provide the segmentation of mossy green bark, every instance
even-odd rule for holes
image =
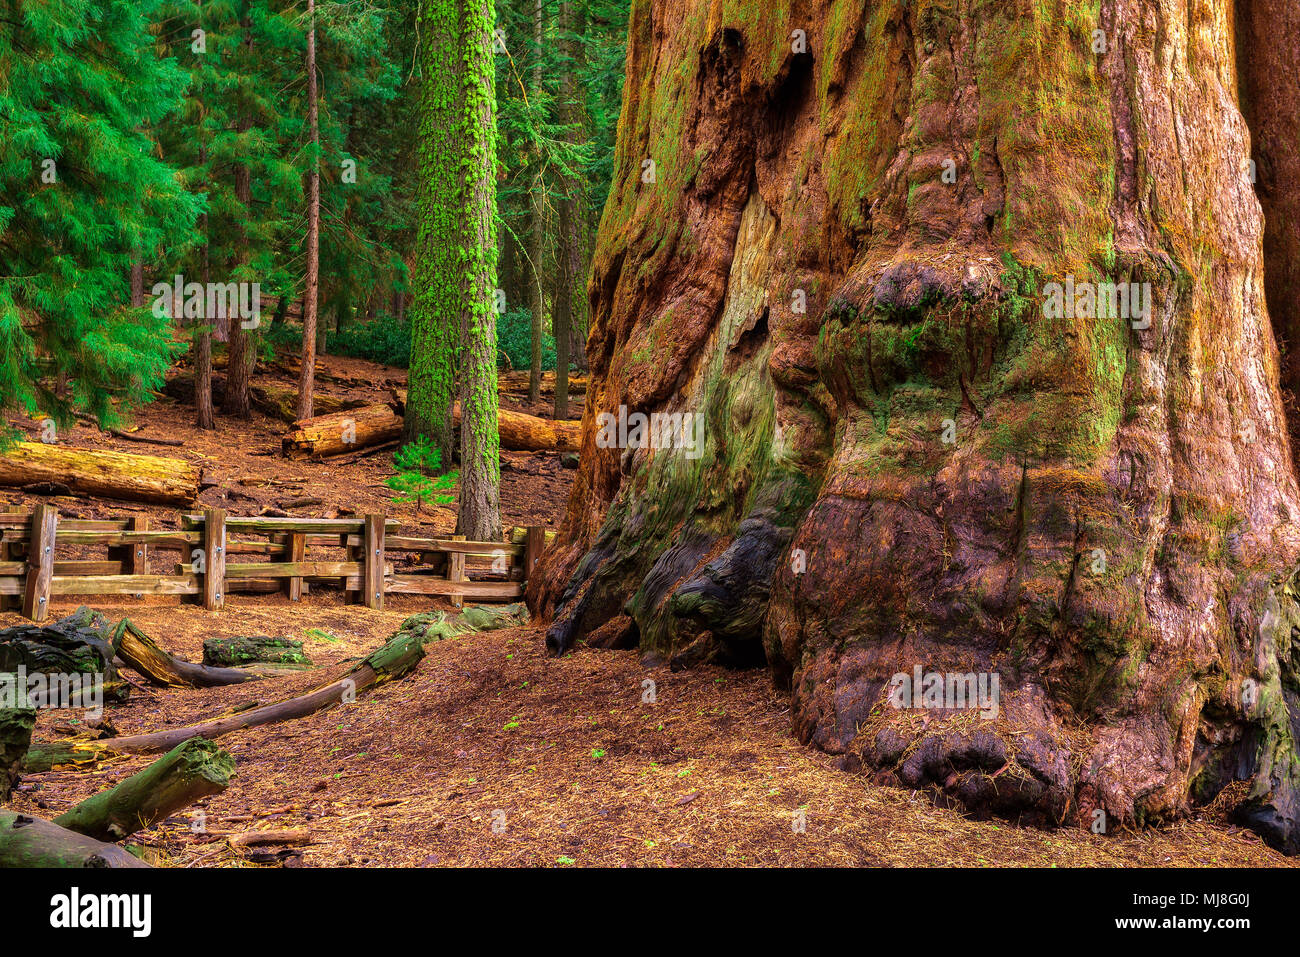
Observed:
[[[419,40],[417,52],[420,74],[419,123],[417,147],[418,181],[416,197],[417,229],[411,314],[412,345],[404,431],[408,441],[424,435],[440,450],[443,467],[451,468],[454,458],[452,406],[455,395],[456,348],[460,330],[462,297],[460,239],[463,210],[460,204],[458,157],[461,151],[461,88],[463,65],[462,26],[458,0],[421,0],[418,19]]]

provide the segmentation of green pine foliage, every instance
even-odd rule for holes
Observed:
[[[7,0],[0,15],[0,170],[0,403],[68,423],[76,410],[87,410],[108,425],[118,420],[113,401],[138,402],[159,386],[176,350],[168,321],[148,309],[130,309],[130,270],[138,250],[156,248],[190,232],[202,204],[185,191],[172,169],[158,157],[148,131],[179,105],[188,79],[176,60],[156,57],[148,24],[161,6],[152,0]]]
[[[397,503],[415,503],[417,515],[425,501],[440,505],[451,505],[455,500],[451,492],[455,489],[458,477],[456,472],[441,473],[442,457],[440,450],[425,436],[419,436],[416,440],[400,447],[394,455],[395,474],[385,480],[385,484],[397,494],[392,500]]]

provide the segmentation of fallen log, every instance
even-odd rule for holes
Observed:
[[[267,636],[243,636],[230,638],[210,638],[203,641],[203,660],[205,665],[231,668],[262,663],[278,665],[290,664],[311,666],[311,661],[303,651],[302,642],[286,638],[274,638]]]
[[[382,647],[356,665],[341,679],[296,697],[188,726],[160,731],[98,740],[80,739],[63,744],[72,751],[102,756],[111,753],[145,753],[169,750],[184,741],[197,737],[212,739],[236,730],[303,717],[335,704],[353,701],[358,694],[372,687],[403,677],[415,668],[424,655],[421,638],[417,635],[400,632]]]
[[[23,769],[25,756],[29,750],[36,714],[35,709],[0,708],[0,801],[7,801]]]
[[[257,676],[231,668],[213,667],[206,664],[197,664],[177,657],[163,650],[146,634],[125,617],[113,631],[112,644],[115,654],[155,685],[166,687],[180,687],[199,688],[225,686],[255,680]]]
[[[94,746],[99,739],[78,738],[57,742],[33,741],[24,760],[22,770],[28,773],[38,773],[63,768],[85,768],[95,765],[102,757],[110,756],[112,752]]]
[[[99,840],[116,841],[165,819],[175,812],[193,804],[202,798],[225,791],[235,772],[235,762],[232,756],[211,742],[200,738],[190,738],[138,773],[109,789],[96,794],[54,819],[54,824]]]
[[[513,451],[577,451],[580,446],[581,424],[575,421],[546,419],[502,408],[498,410],[498,425],[501,448]],[[453,426],[459,427],[460,417],[458,407],[453,414]]]
[[[0,811],[0,868],[145,868],[150,866],[116,844],[104,843],[92,837],[69,830],[49,821],[7,811]]]
[[[301,420],[282,440],[283,452],[292,459],[317,458],[348,452],[400,438],[403,426],[402,416],[387,402]]]
[[[249,392],[251,403],[257,410],[291,425],[297,421],[296,406],[300,390],[292,387],[269,383],[251,386]],[[313,407],[316,415],[325,415],[366,406],[365,400],[348,400],[321,393],[315,393],[313,399]]]
[[[107,619],[83,605],[72,614],[47,625],[26,624],[0,630],[0,673],[17,677],[20,666],[27,677],[23,687],[11,686],[15,703],[24,707],[29,700],[33,705],[94,708],[100,706],[99,693],[108,701],[127,701],[130,689],[120,678],[113,663],[114,653],[110,642],[106,639]]]
[[[190,505],[199,492],[199,469],[186,460],[102,450],[92,450],[18,441],[0,454],[0,486],[22,487],[41,484],[60,485],[73,494],[168,505]]]
[[[309,829],[303,828],[292,829],[261,831],[254,830],[238,832],[228,836],[227,840],[230,845],[243,847],[263,845],[298,845],[309,844],[313,842],[313,837]]]
[[[581,422],[569,420],[551,420],[504,408],[498,408],[498,431],[501,448],[510,451],[578,451],[581,444]],[[404,412],[408,391],[395,388],[392,392],[394,397],[393,406],[399,412]],[[453,407],[453,428],[460,428],[460,408],[457,402]]]

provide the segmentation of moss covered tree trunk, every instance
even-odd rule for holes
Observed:
[[[595,255],[582,469],[559,537],[528,582],[533,607],[553,616],[547,645],[560,651],[623,613],[641,643],[679,661],[766,662],[791,693],[795,733],[853,766],[876,766],[908,786],[941,788],[976,811],[1105,827],[1181,815],[1237,779],[1252,782],[1241,815],[1278,847],[1300,850],[1293,729],[1300,721],[1300,690],[1290,633],[1300,613],[1289,582],[1300,548],[1299,507],[1266,294],[1271,249],[1295,241],[1296,218],[1265,224],[1248,170],[1253,138],[1260,168],[1294,169],[1297,72],[1269,69],[1270,101],[1242,118],[1240,74],[1296,51],[1266,53],[1295,19],[1283,4],[1150,0],[864,3],[858,0],[635,0],[615,176]],[[997,679],[996,709],[890,707],[891,690],[916,670]],[[622,412],[702,415],[698,443],[612,441],[597,416]],[[1238,53],[1238,29],[1257,37]]]
[[[417,231],[411,312],[412,344],[404,434],[409,441],[424,435],[440,450],[444,467],[451,467],[454,449],[451,415],[455,389],[455,350],[459,325],[459,269],[456,237],[462,211],[458,205],[458,172],[453,159],[457,155],[463,62],[462,31],[457,0],[429,0],[420,4],[418,54],[421,74],[418,139]]]
[[[463,23],[463,100],[459,141],[462,151],[458,164],[462,205],[460,310],[462,315],[461,350],[461,465],[458,500],[457,532],[472,540],[493,541],[501,539],[499,511],[500,467],[498,425],[497,344],[494,299],[497,254],[496,219],[496,109],[493,50],[495,13],[492,0],[461,0]]]

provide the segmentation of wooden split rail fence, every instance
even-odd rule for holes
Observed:
[[[0,512],[0,604],[11,608],[20,602],[23,615],[37,622],[46,618],[52,595],[170,595],[198,597],[207,609],[221,609],[227,592],[282,592],[296,602],[314,581],[336,584],[351,601],[382,609],[386,593],[447,596],[458,606],[465,598],[505,602],[522,598],[525,578],[545,546],[546,530],[541,527],[511,529],[502,542],[465,541],[463,537],[429,538],[401,534],[399,523],[378,514],[352,519],[281,518],[228,516],[221,508],[181,516],[177,530],[151,530],[148,518],[101,520],[61,519],[54,505],[38,505],[33,512]],[[57,552],[67,546],[107,546],[107,560],[59,560]],[[180,553],[169,574],[154,574],[150,568],[161,551]],[[307,559],[308,550],[342,549],[343,560]],[[393,564],[398,554],[407,556],[400,571]]]

